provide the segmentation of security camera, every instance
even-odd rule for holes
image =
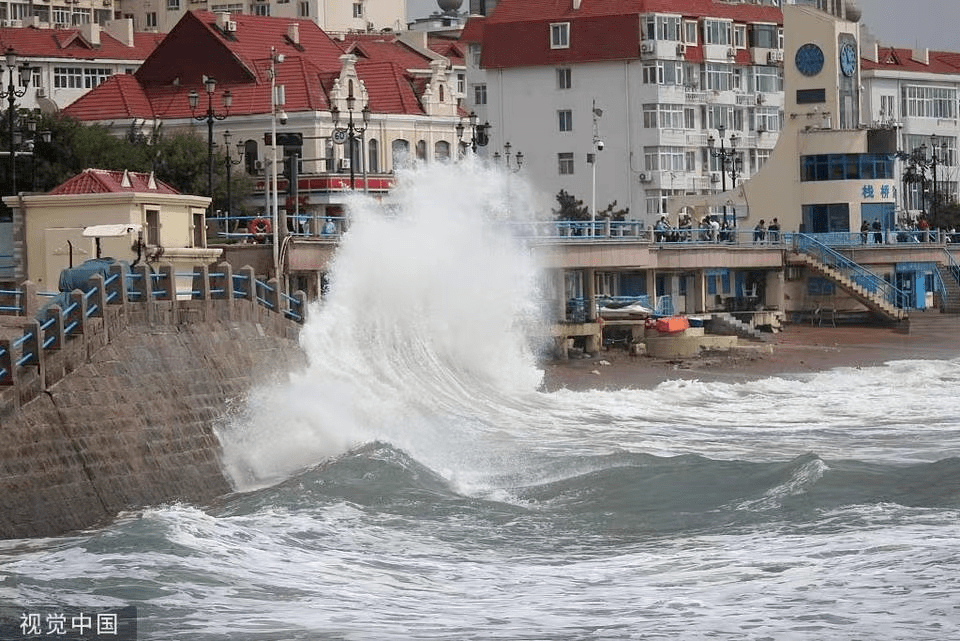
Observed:
[[[604,148],[604,142],[601,140],[596,142],[596,146],[598,150],[602,151]]]
[[[279,115],[279,120],[280,124],[284,125],[287,124],[288,118],[288,117],[285,111],[281,111]]]

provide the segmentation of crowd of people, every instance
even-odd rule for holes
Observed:
[[[671,226],[666,215],[661,216],[653,228],[655,242],[689,242],[693,241],[708,242],[733,242],[737,240],[738,229],[725,219],[721,221],[717,215],[705,215],[695,227],[692,215],[685,213],[680,215],[677,226]],[[780,241],[780,225],[777,218],[773,218],[768,226],[764,220],[760,220],[754,229],[752,238],[755,243],[776,243]]]

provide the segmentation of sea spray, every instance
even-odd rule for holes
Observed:
[[[293,373],[284,384],[252,390],[245,411],[220,432],[226,467],[238,488],[266,485],[365,442],[381,440],[418,452],[420,457],[456,474],[472,436],[497,427],[487,417],[509,408],[511,396],[533,393],[542,379],[530,337],[543,336],[541,273],[519,233],[549,210],[537,201],[528,185],[515,175],[471,157],[457,164],[434,163],[399,172],[397,185],[386,204],[358,192],[348,199],[348,226],[330,266],[328,290],[322,301],[312,304],[300,340],[310,362],[305,371]]]

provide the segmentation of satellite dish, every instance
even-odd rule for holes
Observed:
[[[438,0],[438,4],[440,9],[445,13],[454,13],[460,8],[462,4],[462,0]]]

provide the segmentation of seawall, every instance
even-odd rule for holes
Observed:
[[[0,538],[53,536],[103,524],[125,510],[177,501],[204,504],[232,490],[220,466],[220,448],[213,429],[257,382],[302,368],[307,361],[298,343],[300,325],[247,299],[191,301],[162,301],[108,307],[101,318],[88,319],[82,340],[67,341],[61,350],[45,357],[42,370],[21,374],[19,384],[0,393]]]

